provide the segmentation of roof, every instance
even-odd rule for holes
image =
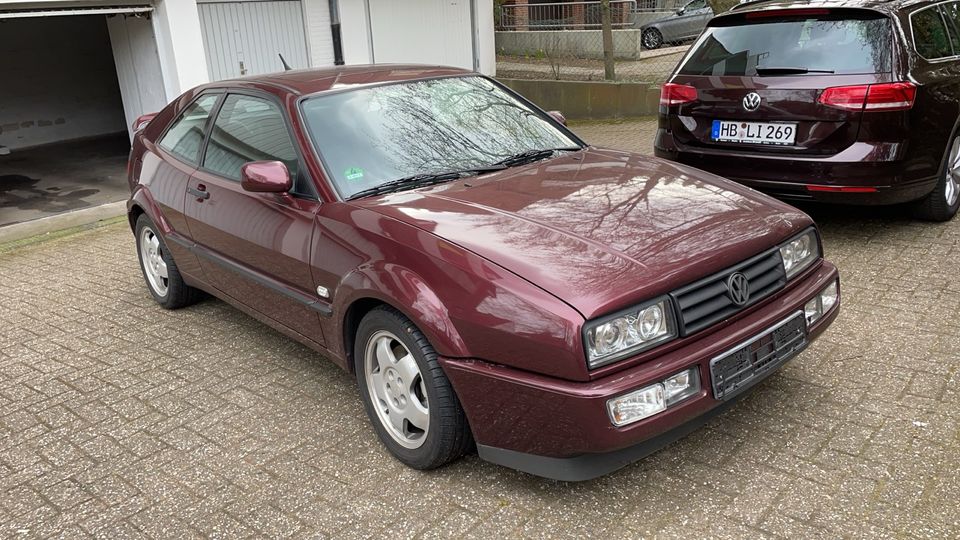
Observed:
[[[294,70],[269,74],[250,76],[211,83],[203,87],[242,86],[252,84],[267,85],[299,95],[306,95],[351,86],[366,85],[387,82],[396,82],[437,77],[461,75],[472,72],[464,69],[440,66],[405,64],[378,64],[370,65],[338,66],[327,68]]]
[[[895,12],[905,7],[925,3],[934,3],[934,0],[806,0],[749,0],[735,6],[725,13],[721,14],[737,13],[775,9],[812,8],[850,8],[871,9],[886,12]]]

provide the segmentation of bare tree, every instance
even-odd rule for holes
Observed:
[[[610,5],[609,0],[600,0],[601,12],[602,34],[604,62],[605,80],[613,80],[615,76],[614,49]]]

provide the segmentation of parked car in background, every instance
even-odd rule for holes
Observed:
[[[659,127],[655,142],[655,155],[701,168],[786,199],[870,205],[908,203],[919,218],[942,221],[952,219],[960,204],[960,3],[907,0],[830,0],[814,3],[785,0],[768,0],[742,4],[714,19],[662,88]]]
[[[667,43],[675,43],[695,39],[703,30],[714,14],[712,9],[705,0],[692,0],[670,16],[641,25],[641,45],[647,49],[656,49]]]
[[[187,306],[206,290],[354,372],[371,424],[386,448],[402,462],[419,469],[441,466],[476,446],[483,459],[552,478],[581,481],[620,468],[689,432],[801,351],[831,323],[840,309],[837,268],[822,258],[819,233],[809,217],[792,207],[737,184],[693,168],[635,154],[587,146],[560,121],[489,78],[456,69],[389,65],[298,71],[207,84],[185,93],[136,132],[131,153],[129,215],[146,284],[153,298],[166,309]]]

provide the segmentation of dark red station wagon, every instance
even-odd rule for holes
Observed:
[[[951,219],[960,207],[960,4],[957,0],[833,0],[802,2],[791,0],[763,0],[744,3],[713,19],[663,88],[655,155],[701,168],[785,199],[864,204],[909,203],[916,217],[942,221]]]
[[[489,78],[455,69],[418,66],[359,66],[339,69],[303,71],[214,83],[189,91],[158,114],[138,121],[130,162],[129,216],[149,292],[166,309],[187,306],[203,291],[223,299],[354,373],[372,425],[388,450],[401,461],[420,470],[440,466],[476,447],[482,459],[561,480],[584,480],[618,469],[692,430],[803,349],[835,319],[839,309],[838,270],[822,258],[818,230],[804,213],[743,186],[686,166],[639,155],[588,146],[565,127],[560,114],[544,112]]]

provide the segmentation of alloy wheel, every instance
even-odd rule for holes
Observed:
[[[430,414],[425,385],[418,364],[409,349],[390,331],[380,330],[372,335],[365,348],[364,363],[364,375],[368,391],[379,419],[384,428],[397,443],[407,448],[416,449],[423,445],[429,430]]]
[[[155,293],[160,297],[166,297],[169,285],[169,278],[167,265],[163,258],[162,249],[158,237],[150,227],[145,227],[141,230],[140,239],[140,253],[142,265],[148,282]]]
[[[643,44],[647,49],[654,49],[659,48],[662,44],[662,36],[658,30],[654,29],[649,29],[644,32],[642,36]]]
[[[947,165],[947,175],[945,185],[945,200],[948,206],[952,207],[960,197],[960,137],[957,137],[953,142],[950,152]]]

